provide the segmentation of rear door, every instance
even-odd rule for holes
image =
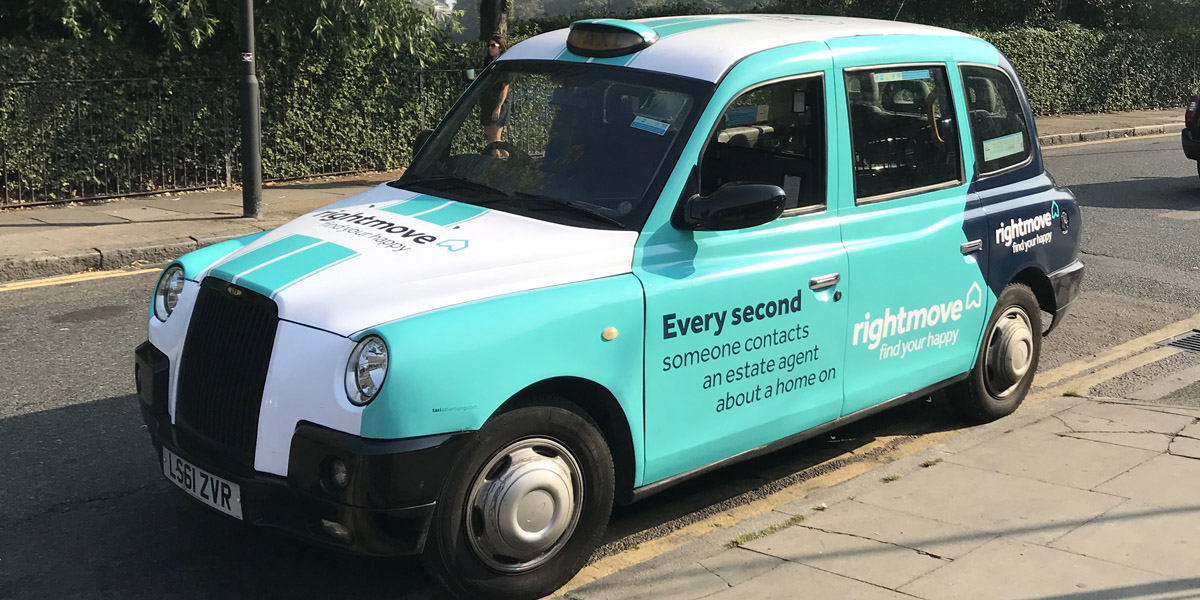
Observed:
[[[849,313],[843,414],[850,414],[944,381],[970,369],[974,362],[979,335],[987,316],[986,285],[977,250],[982,241],[964,231],[970,198],[966,166],[971,154],[964,155],[958,127],[962,120],[961,91],[946,58],[920,51],[899,40],[891,52],[837,53],[840,126],[850,142],[839,157],[843,162],[840,204],[843,238],[852,275],[844,284]],[[906,56],[925,59],[881,64],[880,54],[903,60]]]

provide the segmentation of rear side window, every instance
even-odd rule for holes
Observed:
[[[894,195],[961,181],[961,161],[958,131],[945,67],[933,65],[880,67],[848,70],[845,74],[855,172],[855,193],[858,200],[874,200],[881,196]]]
[[[701,193],[707,195],[726,183],[761,183],[779,186],[786,194],[788,211],[817,211],[825,208],[824,184],[826,151],[823,78],[816,74],[773,83],[747,91],[737,98],[724,113],[707,145],[701,165],[700,179]]]
[[[1014,85],[1007,73],[997,69],[975,66],[962,66],[961,70],[969,113],[969,119],[980,174],[990,174],[1024,162],[1031,156],[1031,147],[1025,115]]]

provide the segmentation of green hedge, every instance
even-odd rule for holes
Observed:
[[[118,195],[170,189],[222,185],[239,182],[240,127],[237,64],[227,60],[228,53],[190,56],[157,56],[112,44],[70,41],[0,43],[0,200],[0,204]],[[420,70],[404,59],[368,51],[332,58],[308,55],[295,61],[260,55],[263,166],[266,179],[280,179],[335,172],[390,169],[407,164],[416,131],[435,125],[468,83],[465,69],[477,66],[477,45],[445,46],[440,60]]]
[[[1137,31],[1102,31],[1085,29],[1075,26],[1065,26],[1053,30],[1030,28],[975,33],[997,46],[1013,63],[1025,87],[1037,114],[1081,113],[1181,107],[1200,84],[1200,31],[1192,29]]]
[[[236,67],[228,52],[190,56],[148,56],[143,50],[96,42],[66,40],[0,44],[0,204],[134,193],[239,182],[239,129]],[[479,45],[443,45],[442,58],[422,71],[404,59],[368,51],[332,58],[307,55],[291,61],[285,57],[260,57],[264,173],[269,180],[343,171],[394,168],[408,163],[414,133],[437,123],[468,83],[464,69],[478,67]],[[1194,29],[1102,31],[1066,26],[1051,30],[1032,28],[977,33],[1000,48],[1014,62],[1038,114],[1113,111],[1181,106],[1200,83],[1200,32]],[[514,39],[537,32],[537,27],[515,27]]]

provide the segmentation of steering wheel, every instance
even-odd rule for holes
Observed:
[[[492,156],[496,150],[502,150],[508,153],[508,157],[501,160],[510,160],[515,157],[513,164],[517,166],[525,166],[532,163],[532,158],[525,152],[521,150],[510,142],[504,141],[494,141],[485,145],[482,149],[480,153],[486,156]]]

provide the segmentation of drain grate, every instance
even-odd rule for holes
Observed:
[[[1192,352],[1200,353],[1200,329],[1194,329],[1190,331],[1159,342],[1159,345],[1178,348]]]

